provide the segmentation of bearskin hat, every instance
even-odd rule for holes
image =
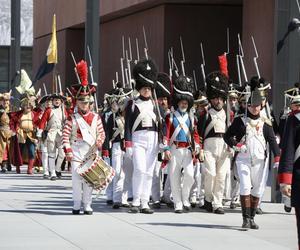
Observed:
[[[173,92],[173,105],[175,109],[177,109],[179,101],[184,100],[188,101],[188,111],[192,107],[194,103],[193,90],[194,83],[193,82],[193,78],[181,75],[174,81]]]
[[[171,84],[170,77],[165,73],[160,72],[159,74],[158,72],[157,82],[156,89],[155,87],[157,98],[168,97],[166,98],[170,97],[170,88]]]
[[[253,76],[250,81],[251,92],[252,91],[254,91],[257,87],[260,92],[261,90],[261,95],[264,97],[268,96],[268,92],[271,87],[270,83],[266,82],[267,81],[263,78],[259,78],[258,76]]]
[[[228,92],[228,79],[224,74],[219,71],[215,71],[207,75],[206,79],[207,87],[206,93],[209,100],[216,98],[223,98],[224,100],[227,98]]]
[[[153,89],[156,87],[156,82],[158,74],[157,66],[155,64],[153,60],[149,59],[143,59],[139,61],[138,61],[136,65],[134,67],[132,71],[133,78],[135,81],[135,87],[138,92],[141,88],[145,87],[149,87]]]

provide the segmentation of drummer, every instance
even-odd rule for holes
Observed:
[[[91,111],[90,106],[90,100],[91,96],[95,91],[95,87],[88,84],[87,77],[87,65],[85,61],[81,61],[76,65],[77,71],[79,73],[81,84],[72,86],[73,94],[76,98],[77,112],[69,116],[66,122],[63,132],[63,144],[67,161],[71,162],[72,170],[73,207],[72,214],[80,214],[81,206],[83,202],[83,208],[84,214],[90,215],[93,214],[93,210],[91,206],[92,200],[92,187],[90,187],[76,171],[85,158],[94,153],[101,147],[105,139],[105,135],[100,117],[99,115]]]

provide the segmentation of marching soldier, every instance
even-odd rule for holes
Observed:
[[[46,135],[46,145],[47,149],[48,157],[49,170],[51,175],[49,180],[56,180],[57,177],[61,179],[61,166],[65,156],[61,140],[63,125],[64,124],[68,114],[67,113],[64,106],[64,102],[66,98],[60,94],[53,94],[50,98],[52,101],[52,107],[47,108],[44,112],[39,124],[38,127],[37,137],[41,140],[42,138],[42,134],[45,133]],[[46,175],[50,173],[45,172],[45,176]]]
[[[124,182],[127,168],[124,167],[124,135],[125,117],[124,119],[126,105],[129,100],[129,96],[133,90],[124,88],[117,83],[117,86],[110,95],[109,101],[111,107],[112,113],[109,117],[105,126],[106,137],[102,152],[104,157],[109,157],[111,151],[111,164],[115,171],[115,175],[113,180],[108,186],[106,190],[107,200],[113,200],[113,208],[117,209],[124,205],[128,207],[127,201],[127,197],[124,196],[123,193]]]
[[[80,77],[81,83],[72,87],[76,101],[77,111],[69,116],[65,124],[62,137],[63,145],[67,161],[71,162],[72,170],[73,207],[72,213],[76,215],[80,213],[82,202],[83,206],[84,214],[90,215],[94,212],[91,206],[92,202],[92,193],[93,189],[89,186],[77,172],[76,170],[87,156],[96,152],[97,148],[100,149],[105,139],[105,135],[100,117],[95,113],[90,110],[90,97],[95,91],[95,87],[88,84],[87,69],[87,65],[85,61],[81,61],[75,66]]]
[[[157,100],[160,110],[161,115],[163,120],[165,120],[165,116],[169,113],[170,113],[169,106],[170,93],[169,89],[171,84],[169,76],[165,73],[158,73],[156,91],[157,96]],[[158,161],[157,161],[154,169],[151,195],[153,203],[153,208],[160,208],[161,192],[163,189],[163,179],[166,177],[163,174],[167,168],[162,168],[163,164],[163,154],[161,151],[158,155]],[[170,188],[169,183],[170,182],[165,182],[165,187],[166,189]]]
[[[263,117],[260,116],[262,97],[258,87],[251,93],[250,104],[245,115],[235,118],[232,124],[227,131],[224,137],[225,142],[238,153],[236,159],[237,170],[240,182],[240,196],[243,220],[242,228],[258,229],[259,228],[254,219],[259,202],[264,190],[266,171],[268,169],[267,152],[267,143],[269,144],[271,149],[275,156],[274,160],[275,166],[278,165],[280,153],[272,127],[271,123]]]
[[[279,145],[282,150],[283,148],[283,137],[286,123],[289,116],[299,111],[300,109],[300,100],[299,98],[295,98],[295,96],[299,95],[299,88],[300,84],[299,83],[295,83],[294,88],[285,91],[285,94],[286,102],[288,98],[290,102],[290,107],[286,105],[285,106],[283,111],[281,112],[279,126],[280,143]],[[282,199],[284,203],[284,210],[287,212],[291,212],[292,209],[291,204],[291,200],[289,196],[283,195]]]
[[[132,206],[130,210],[131,213],[137,213],[140,211],[141,213],[152,214],[153,210],[149,206],[149,199],[151,192],[153,172],[157,160],[158,148],[158,119],[159,121],[158,110],[156,104],[156,100],[152,100],[152,92],[155,87],[158,73],[156,66],[152,60],[148,59],[144,59],[137,62],[133,69],[133,75],[135,82],[135,88],[140,94],[138,98],[129,103],[126,109],[125,120],[125,140],[126,154],[132,157],[134,170],[133,169],[132,183],[133,199]]]
[[[200,117],[198,123],[198,131],[203,142],[205,174],[205,207],[208,212],[213,212],[217,214],[224,214],[222,202],[225,185],[225,179],[227,171],[230,165],[229,151],[224,141],[223,137],[226,131],[226,123],[227,117],[224,109],[224,105],[228,92],[228,80],[226,76],[220,72],[216,71],[209,74],[206,79],[207,85],[207,97],[212,107],[208,111],[208,115],[207,119],[201,116]]]
[[[278,181],[279,181],[282,194],[286,196],[291,198],[291,206],[296,208],[295,209],[297,223],[298,235],[298,246],[300,250],[300,246],[300,187],[299,183],[300,177],[300,173],[299,169],[300,163],[300,123],[300,112],[299,108],[292,112],[289,116],[286,123],[284,133],[282,138],[281,147],[282,149],[280,162],[278,170]],[[292,97],[292,102],[300,104],[300,99],[299,90],[294,93],[295,96]]]
[[[204,198],[205,194],[204,187],[204,155],[202,147],[198,159],[196,159],[196,162],[194,168],[194,183],[191,189],[190,200],[192,208],[193,207],[195,207],[197,203],[197,198],[199,198],[199,207],[202,207],[204,204]],[[209,104],[209,103],[205,94],[201,91],[197,91],[194,95],[195,111],[195,118],[198,124],[200,117],[207,119]],[[203,144],[200,140],[200,145],[204,145]],[[202,133],[204,133],[203,130]]]
[[[166,116],[164,135],[164,147],[165,159],[170,161],[168,166],[169,170],[171,189],[174,205],[175,213],[189,212],[191,210],[191,206],[189,199],[191,188],[194,182],[194,171],[193,158],[200,153],[200,144],[199,137],[197,132],[195,120],[191,110],[194,101],[192,92],[193,88],[193,83],[192,79],[186,76],[179,76],[175,81],[173,88],[173,106],[175,111]],[[183,178],[181,177],[182,173],[182,167],[183,169]]]
[[[38,149],[41,155],[41,159],[43,168],[43,177],[44,179],[48,179],[49,177],[49,171],[48,164],[49,166],[48,160],[47,143],[46,138],[47,140],[47,134],[45,130],[44,132],[43,130],[42,135],[39,141],[39,149]],[[41,112],[39,119],[41,119],[43,115],[43,114],[48,108],[52,108],[52,104],[51,95],[46,95],[42,97],[39,102],[39,105],[42,111]]]

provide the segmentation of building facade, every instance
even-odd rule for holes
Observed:
[[[206,65],[206,72],[218,69],[217,57],[227,50],[227,44],[226,29],[230,29],[230,50],[228,55],[229,65],[229,74],[233,81],[237,82],[236,57],[238,50],[237,35],[241,34],[245,57],[245,62],[248,78],[256,74],[253,59],[255,53],[250,36],[254,36],[259,54],[258,62],[261,74],[272,83],[272,91],[271,96],[277,100],[274,104],[276,114],[280,113],[283,103],[282,91],[290,86],[299,79],[300,53],[295,53],[296,49],[300,42],[300,37],[296,32],[291,34],[278,57],[276,50],[277,42],[287,29],[288,24],[292,17],[298,17],[296,0],[168,0],[100,0],[100,46],[99,55],[92,55],[92,57],[98,56],[100,63],[98,71],[100,76],[99,87],[99,98],[103,97],[104,92],[112,88],[112,80],[116,78],[116,71],[121,80],[120,59],[122,52],[122,36],[125,36],[125,49],[129,51],[128,38],[131,39],[133,60],[137,58],[135,41],[138,40],[140,57],[142,57],[144,44],[143,27],[145,27],[150,56],[155,59],[160,71],[168,72],[168,52],[172,47],[178,66],[181,60],[180,35],[183,41],[186,61],[186,73],[191,76],[195,70],[198,86],[202,85],[200,70],[201,56],[200,43],[203,43]],[[74,67],[70,54],[72,50],[77,60],[84,58],[86,6],[86,0],[34,0],[34,33],[33,56],[33,71],[36,72],[44,57],[50,40],[52,16],[55,12],[57,19],[58,61],[57,70],[60,74],[63,83],[67,86],[76,83]],[[37,84],[52,82],[52,75],[47,75]]]

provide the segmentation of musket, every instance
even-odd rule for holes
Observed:
[[[238,41],[240,54],[239,57],[242,68],[243,73],[245,81],[248,82],[248,79],[244,64],[243,57],[244,57],[244,53],[242,45],[240,38],[240,36],[238,33]]]
[[[136,46],[137,60],[135,60],[135,64],[138,64],[136,63],[140,60],[139,47],[138,39],[136,37],[135,41],[136,39]]]
[[[228,55],[230,51],[230,32],[228,27],[227,29],[227,52],[226,50],[225,54]]]
[[[238,78],[239,86],[242,86],[241,76],[240,65],[239,60],[239,56],[237,53],[236,57],[236,61],[237,67]]]
[[[124,36],[122,36],[122,57],[120,59],[121,72],[122,78],[122,85],[124,89],[125,86],[125,78],[124,67],[125,51],[125,47]]]
[[[48,95],[47,90],[45,84],[46,83],[43,83],[43,87],[44,89],[45,95]]]
[[[116,82],[119,82],[118,73],[117,71],[116,74]]]
[[[163,138],[162,123],[163,125],[162,117],[160,111],[159,104],[158,106],[157,96],[155,88],[153,90],[153,95],[154,99],[153,101],[155,108],[157,112],[158,120],[158,127],[159,135],[159,139],[162,143]],[[146,37],[146,34],[144,26],[143,25],[143,30],[144,40],[145,46],[144,51],[146,59],[148,60],[148,45]]]
[[[57,76],[58,81],[59,91],[60,94],[63,94],[62,90],[61,81],[60,75]]]
[[[297,5],[299,13],[300,15],[300,5],[298,0],[296,0]]]
[[[194,82],[195,91],[198,91],[197,79],[196,78],[195,70],[193,70],[193,74]]]
[[[143,27],[143,33],[145,46],[144,49],[145,56],[148,61],[148,46],[147,41],[146,34],[144,26]]]
[[[246,125],[245,141],[246,142],[247,135],[247,131],[248,117],[247,118],[248,110],[248,105],[249,99],[251,96],[251,89],[249,85],[248,84],[247,82],[245,89],[246,94],[245,95],[246,106],[245,109],[245,122],[246,120],[245,124],[246,122],[245,127]]]
[[[116,85],[115,83],[115,80],[112,80],[113,88],[114,90]]]
[[[201,51],[202,61],[200,66],[201,68],[201,72],[203,80],[204,85],[204,89],[206,89],[207,86],[206,81],[205,66],[205,59],[204,54],[203,47],[202,43],[200,43],[200,47]]]
[[[127,67],[128,72],[127,70],[128,76],[128,86],[132,88],[133,90],[132,82],[131,71],[131,67],[130,62],[132,61],[132,57],[129,58],[127,49],[125,52],[126,55]]]
[[[133,59],[132,54],[132,50],[131,43],[131,39],[129,36],[128,40],[129,52],[130,61],[132,61],[132,57]]]
[[[254,63],[256,71],[258,77],[261,78],[261,77],[258,65],[257,60],[259,57],[257,50],[257,49],[254,38],[255,37],[251,36],[252,41],[255,52],[255,56],[253,58]]]
[[[180,42],[182,57],[181,64],[181,68],[183,76],[187,75],[185,73],[185,66],[184,68],[185,60],[184,48],[183,45],[182,38],[180,35]]]
[[[125,75],[127,86],[129,86],[129,81],[128,70],[129,69],[125,68]]]
[[[94,82],[93,73],[93,64],[91,55],[90,50],[88,45],[87,48],[89,60],[89,72],[91,77],[91,81],[93,85],[97,86],[97,83]]]
[[[180,76],[179,75],[179,70],[176,63],[175,58],[174,60],[173,48],[171,48],[170,53],[172,65],[172,69],[176,69],[174,70],[175,72],[176,77]]]
[[[230,116],[230,110],[231,112],[229,101],[229,95],[227,98],[226,108],[226,112],[227,126],[229,127],[231,123]],[[229,28],[227,28],[227,50],[228,51],[224,52],[224,54],[227,59],[227,55],[229,54],[230,50],[230,41],[229,41],[230,39]]]
[[[77,71],[76,64],[77,66],[75,58],[73,54],[73,52],[71,52],[71,55],[75,66],[74,69],[78,83],[81,84],[80,78],[78,72]]]
[[[173,72],[173,67],[171,66],[173,66],[170,53],[170,49],[168,52],[168,56],[169,70],[169,78],[172,79],[173,74],[172,70]]]
[[[68,87],[66,89],[68,93],[69,93],[72,98],[74,98],[73,94],[72,93]]]

